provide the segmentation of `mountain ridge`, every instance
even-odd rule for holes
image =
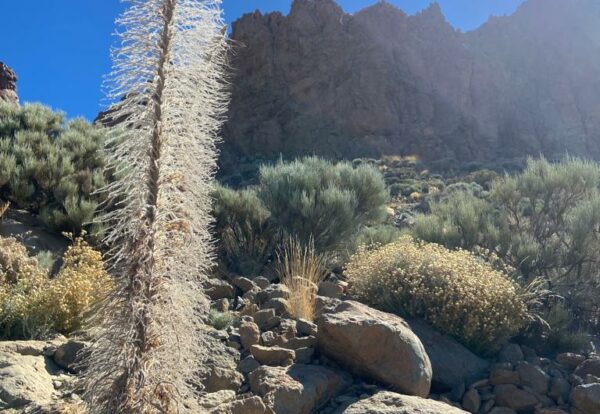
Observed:
[[[426,159],[454,159],[460,162],[543,154],[551,157],[566,152],[600,159],[600,109],[600,31],[593,22],[600,18],[600,7],[591,0],[575,0],[567,5],[557,0],[527,0],[511,16],[493,17],[477,29],[465,33],[455,29],[444,17],[439,5],[433,4],[416,15],[408,15],[388,2],[379,2],[353,14],[347,14],[332,0],[295,0],[289,13],[246,14],[233,24],[232,37],[236,46],[231,61],[234,73],[229,119],[224,128],[223,154],[232,160],[241,156],[288,157],[310,153],[331,157],[379,156],[384,154],[417,155]],[[580,27],[571,23],[576,19],[586,23]]]

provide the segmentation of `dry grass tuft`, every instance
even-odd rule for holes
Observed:
[[[307,245],[302,245],[296,238],[290,238],[286,243],[278,257],[277,271],[281,281],[290,291],[290,297],[288,300],[288,312],[295,318],[300,319],[313,320],[316,312],[316,296],[319,282],[323,279],[325,272],[324,260],[315,251],[314,243],[311,239]]]

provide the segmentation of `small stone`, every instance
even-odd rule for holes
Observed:
[[[471,413],[476,414],[479,410],[481,406],[481,399],[479,394],[476,389],[472,388],[465,393],[462,400],[462,405],[465,410]]]
[[[274,309],[277,316],[281,316],[287,314],[289,306],[289,302],[285,299],[281,298],[272,298],[262,305],[262,309]]]
[[[524,360],[524,355],[519,345],[510,343],[506,345],[501,351],[498,356],[499,362],[509,362],[512,364],[516,364]]]
[[[259,311],[259,306],[254,303],[247,301],[241,309],[239,313],[243,316],[253,316],[255,313]]]
[[[248,356],[240,361],[238,365],[238,367],[239,371],[246,375],[248,374],[260,366],[260,363],[252,356]]]
[[[491,400],[486,400],[483,404],[482,402],[481,412],[484,413],[489,413],[495,405],[495,400],[493,399],[489,399]]]
[[[239,330],[239,334],[241,343],[244,348],[249,349],[253,345],[260,343],[260,330],[257,324],[253,322],[245,322],[240,325]]]
[[[262,331],[265,331],[273,329],[281,323],[281,319],[277,316],[274,309],[264,309],[259,311],[254,314],[254,319],[256,323]]]
[[[593,384],[588,384],[577,386],[572,390],[570,398],[572,405],[584,414],[595,414],[600,413],[600,383]]]
[[[518,372],[504,369],[500,368],[493,368],[490,374],[489,383],[492,385],[513,384],[518,385],[520,382],[520,377]]]
[[[245,293],[254,289],[258,288],[258,286],[251,280],[247,278],[240,276],[239,276],[233,279],[233,285],[240,289],[241,291]]]
[[[271,412],[259,396],[255,396],[249,397],[224,403],[212,409],[208,414],[266,414]]]
[[[547,394],[549,383],[549,378],[547,374],[539,367],[535,365],[525,362],[523,362],[518,365],[517,369],[520,379],[521,384],[527,386],[531,387],[536,393],[543,395]]]
[[[276,344],[276,337],[275,333],[271,331],[266,331],[268,332],[265,332],[261,335],[262,343],[267,346],[270,346]]]
[[[297,363],[304,364],[308,364],[313,360],[315,351],[314,352],[314,348],[300,348],[295,350],[295,362]]]
[[[340,299],[343,295],[344,291],[343,287],[337,283],[329,281],[324,281],[320,283],[319,282],[318,295],[322,296],[336,299]]]
[[[556,361],[560,364],[569,369],[573,370],[579,366],[586,358],[582,355],[574,353],[561,353],[556,356]]]
[[[257,287],[255,288],[245,292],[242,297],[245,300],[251,303],[260,303],[260,302],[257,298],[257,297],[262,291]]]
[[[226,298],[222,298],[215,301],[213,308],[219,312],[225,312],[229,310],[230,304],[229,300]]]
[[[264,365],[275,366],[284,366],[291,365],[295,357],[295,351],[279,347],[268,347],[257,345],[253,345],[250,349],[252,356],[260,363]]]
[[[298,319],[296,322],[296,326],[297,330],[300,335],[309,336],[316,336],[317,334],[317,326],[315,323],[308,321],[304,319]]]
[[[78,357],[78,353],[85,348],[86,344],[84,342],[73,340],[71,340],[57,347],[54,353],[53,358],[54,362],[60,367],[69,371],[69,372],[76,373],[82,369],[77,365]]]
[[[221,404],[229,402],[234,400],[236,395],[235,391],[231,390],[222,390],[215,392],[206,394],[200,398],[199,402],[199,406],[206,409],[213,408]]]
[[[550,389],[548,395],[556,401],[562,398],[563,401],[567,399],[570,393],[571,387],[569,383],[563,378],[551,378]]]
[[[517,414],[515,411],[507,407],[493,407],[489,413],[490,414]]]
[[[518,388],[512,384],[507,384],[503,385],[499,385],[494,388],[494,392],[496,396],[496,405],[503,407],[507,407],[519,412],[533,410],[539,402],[534,394]]]
[[[214,278],[208,280],[205,284],[204,292],[210,299],[214,301],[224,298],[233,299],[235,296],[233,287],[230,284],[223,280]]]
[[[288,349],[295,350],[301,348],[314,348],[317,342],[317,338],[313,336],[308,336],[306,337],[295,337],[288,340],[281,346]]]
[[[600,358],[596,358],[592,359],[588,359],[584,361],[575,369],[574,374],[584,379],[586,375],[590,374],[596,377],[600,377]]]
[[[206,392],[215,392],[223,390],[230,390],[237,391],[243,382],[243,376],[236,370],[227,368],[213,367],[203,382]]]
[[[256,284],[259,288],[264,289],[265,289],[270,286],[270,281],[266,278],[262,276],[258,276],[253,279],[254,284]]]
[[[274,284],[267,287],[264,291],[267,295],[267,300],[270,299],[278,298],[289,299],[290,295],[290,291],[288,287],[282,284]]]

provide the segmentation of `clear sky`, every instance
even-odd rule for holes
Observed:
[[[116,39],[112,36],[114,19],[124,7],[120,0],[2,0],[2,21],[0,25],[0,59],[17,72],[19,93],[22,102],[41,102],[54,108],[64,110],[69,117],[82,116],[92,120],[101,108],[102,93],[100,88],[103,75],[110,71],[109,47]],[[490,15],[503,15],[512,13],[523,0],[440,0],[439,2],[448,21],[456,27],[464,31],[470,30],[485,22]],[[258,9],[265,12],[279,10],[285,13],[289,11],[291,0],[223,0],[226,21],[231,22],[243,14]],[[428,5],[432,0],[388,0],[410,14],[414,14]],[[339,4],[348,12],[354,12],[378,0],[338,0]]]

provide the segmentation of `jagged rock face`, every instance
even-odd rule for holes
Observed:
[[[387,154],[415,154],[427,159],[454,158],[461,161],[544,153],[549,156],[566,152],[600,158],[600,14],[600,2],[593,0],[527,0],[512,16],[492,19],[474,32],[462,33],[447,23],[439,7],[434,4],[416,16],[409,16],[388,3],[380,2],[353,15],[346,14],[333,0],[294,0],[288,17],[278,13],[245,15],[233,25],[232,36],[237,45],[232,56],[234,75],[229,119],[224,129],[224,155],[291,156],[308,153],[347,157]]]
[[[17,77],[14,71],[1,61],[0,63],[0,101],[6,101],[11,103],[18,104],[19,102],[16,87]]]

